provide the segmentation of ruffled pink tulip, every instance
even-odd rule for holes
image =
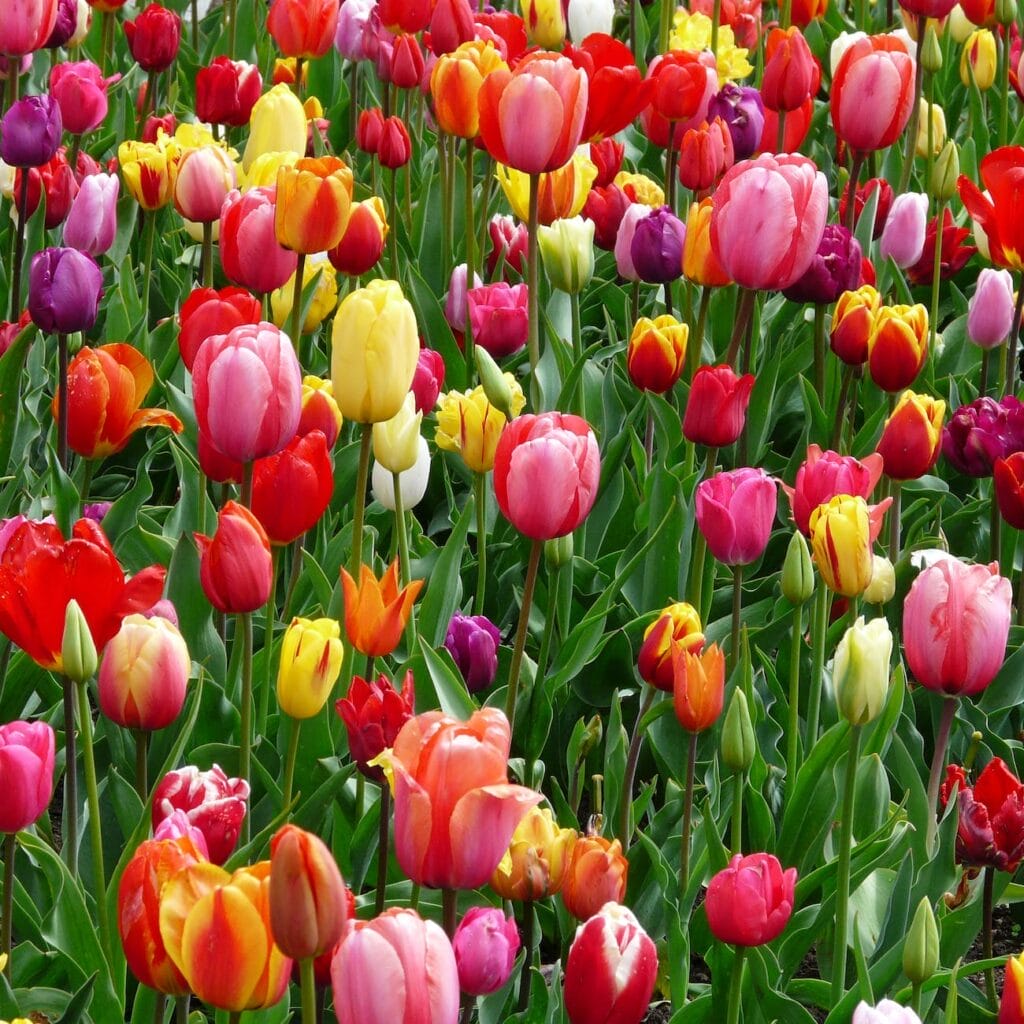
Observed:
[[[272,455],[282,450],[295,434],[301,410],[302,378],[300,367],[290,340],[273,323],[243,324],[224,335],[215,335],[201,344],[192,369],[196,412],[199,428],[223,455],[243,463]]]
[[[712,878],[707,889],[705,908],[711,932],[720,941],[746,947],[761,945],[772,941],[783,931],[793,911],[797,872],[794,867],[784,871],[775,856],[764,853],[758,853],[747,856],[735,855],[728,866]]]
[[[823,452],[817,444],[808,445],[806,458],[798,470],[794,487],[782,486],[790,502],[793,520],[798,529],[806,536],[810,536],[809,523],[811,513],[820,505],[828,502],[837,495],[846,494],[869,498],[883,471],[883,461],[880,455],[873,453],[860,460],[830,450]]]
[[[109,174],[98,174],[85,177],[74,200],[63,228],[63,239],[65,245],[87,253],[94,258],[108,251],[115,241],[117,226],[117,204],[120,188],[119,177]]]
[[[763,290],[787,288],[802,276],[813,261],[821,239],[828,213],[828,185],[825,177],[810,159],[797,155],[763,154],[755,159],[737,163],[726,173],[714,193],[710,235],[713,252],[729,276],[742,287]]]
[[[121,76],[105,78],[99,67],[91,61],[57,63],[50,72],[50,92],[60,108],[63,126],[66,131],[74,135],[81,135],[92,131],[104,121],[108,112],[107,88]]]
[[[767,544],[775,517],[777,502],[776,481],[763,470],[748,467],[718,474],[702,482],[696,490],[695,509],[698,525],[713,556],[722,563],[733,566],[749,564],[761,556]]]
[[[391,760],[394,776],[396,857],[404,873],[418,884],[441,888],[478,888],[490,878],[508,847],[512,834],[524,814],[543,799],[538,792],[507,782],[511,730],[505,715],[495,708],[483,708],[464,723],[439,712],[429,712],[408,720],[395,739]]]
[[[955,696],[973,695],[987,687],[1003,664],[1009,631],[1012,595],[1011,581],[999,575],[998,564],[970,565],[950,556],[942,559],[920,573],[912,585],[904,604],[903,629],[905,654],[913,679],[929,689]]]
[[[549,540],[571,533],[588,516],[596,498],[600,475],[600,457],[596,438],[588,423],[582,417],[547,411],[539,415],[524,415],[504,427],[495,452],[494,481],[496,499],[503,514],[521,533],[535,540]]]
[[[243,193],[232,191],[225,200],[220,215],[219,247],[222,268],[229,280],[259,294],[266,294],[286,284],[296,272],[297,254],[281,246],[277,241],[275,227],[276,205],[276,186],[250,189]]]
[[[55,749],[55,736],[51,727],[43,722],[15,721],[0,727],[0,790],[5,794],[0,804],[0,833],[15,833],[29,826],[44,813],[52,798]]]
[[[571,1024],[639,1024],[646,1014],[657,976],[658,959],[655,945],[629,909],[610,901],[578,928],[566,961],[564,990],[566,1009]]]

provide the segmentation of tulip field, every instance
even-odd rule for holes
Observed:
[[[1014,0],[482,0],[0,0],[0,1024],[1024,1024],[1024,345],[1024,5]]]

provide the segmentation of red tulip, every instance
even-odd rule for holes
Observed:
[[[1001,515],[1008,524],[1018,529],[1024,530],[1024,452],[1014,452],[1006,457],[996,459],[993,470],[995,493]]]
[[[948,280],[957,274],[977,250],[975,246],[962,244],[970,233],[969,229],[958,227],[955,223],[948,205],[944,210],[941,235],[938,228],[938,215],[928,221],[921,255],[917,262],[905,270],[911,284],[916,286],[931,285],[933,279],[936,244],[940,245],[940,257],[939,272],[940,280]]]
[[[892,186],[882,178],[872,178],[858,185],[854,197],[855,225],[859,224],[860,217],[869,200],[876,191],[878,194],[871,238],[877,239],[882,235],[894,197]],[[848,187],[841,190],[837,217],[838,223],[846,223],[846,209],[849,192]]]
[[[346,726],[350,754],[361,774],[382,784],[385,777],[382,767],[368,765],[388,747],[392,747],[401,728],[414,714],[415,691],[413,672],[407,671],[400,691],[396,690],[384,675],[370,682],[358,676],[353,679],[347,696],[336,701],[335,710]]]
[[[704,905],[712,934],[720,941],[746,947],[761,945],[772,941],[783,931],[792,913],[797,872],[794,867],[784,871],[776,858],[769,854],[758,853],[747,856],[735,855],[727,868],[713,876],[709,884]]]
[[[446,368],[443,357],[440,353],[429,348],[421,348],[410,391],[414,393],[416,410],[425,415],[433,410],[444,382]]]
[[[361,110],[357,123],[356,144],[360,150],[371,155],[376,155],[385,120],[381,108],[375,107]]]
[[[415,35],[404,32],[395,39],[391,59],[390,80],[396,87],[406,89],[418,88],[423,79],[425,62],[422,50]]]
[[[266,294],[286,284],[296,272],[298,254],[281,246],[277,241],[275,226],[276,210],[276,186],[248,189],[244,193],[230,192],[221,209],[219,241],[221,264],[227,279],[260,294]]]
[[[212,538],[199,534],[193,535],[200,550],[200,579],[205,594],[212,605],[222,612],[236,614],[251,612],[265,605],[270,592],[272,579],[272,563],[270,542],[261,524],[248,508],[229,500],[219,512],[216,531]]]
[[[999,757],[995,757],[986,765],[973,786],[969,785],[963,768],[958,765],[949,765],[940,793],[940,806],[945,807],[955,785],[958,789],[959,820],[956,844],[956,862],[968,868],[990,867],[1013,874],[1024,856],[1024,785]]]
[[[328,258],[336,270],[354,277],[368,272],[377,264],[383,251],[388,230],[383,204],[378,196],[352,204],[348,221],[343,236],[337,245],[328,251]]]
[[[207,338],[228,333],[234,328],[243,324],[258,324],[261,319],[261,306],[259,300],[242,287],[228,287],[218,290],[202,287],[193,290],[182,305],[179,315],[179,330],[178,343],[182,361],[187,369],[191,370],[200,346]]]
[[[653,83],[649,110],[644,112],[644,130],[656,145],[666,146],[673,122],[680,122],[680,132],[693,123],[698,123],[706,117],[708,103],[719,86],[714,66],[693,52],[677,50],[655,57],[648,69],[648,77]]]
[[[684,437],[692,443],[718,448],[733,444],[739,437],[745,425],[746,412],[755,380],[751,373],[738,378],[730,366],[723,364],[716,366],[705,366],[698,369],[693,379],[682,426]]]
[[[256,66],[243,61],[235,61],[224,55],[215,58],[210,65],[199,69],[195,79],[196,99],[196,114],[200,121],[237,127],[249,124],[252,109],[262,92],[262,80],[259,70]]]
[[[315,430],[304,435],[296,436],[280,453],[255,461],[251,510],[266,531],[271,543],[279,545],[289,544],[314,526],[329,506],[334,490],[333,466],[325,436],[321,431]]]
[[[337,26],[339,5],[336,0],[273,0],[267,15],[267,29],[284,56],[312,59],[324,56],[332,45]]]
[[[595,245],[607,251],[614,251],[620,225],[627,209],[632,204],[626,193],[618,186],[613,184],[606,187],[593,187],[589,193],[582,211],[583,216],[595,222]]]
[[[411,158],[412,149],[410,136],[403,120],[397,116],[392,116],[384,120],[376,153],[381,166],[394,170],[407,164]]]
[[[431,51],[438,57],[456,50],[461,43],[471,41],[475,37],[473,16],[474,8],[470,6],[469,0],[436,0],[431,17],[429,28],[429,38]]]
[[[391,32],[416,33],[429,26],[431,14],[431,0],[380,0],[377,6],[381,24]]]
[[[768,34],[761,94],[766,108],[775,112],[796,110],[817,93],[820,82],[820,67],[799,27],[794,26],[788,29],[775,28]]]
[[[680,184],[698,193],[711,188],[720,177],[733,165],[734,157],[732,138],[727,125],[720,117],[715,117],[710,125],[705,120],[699,127],[688,129],[683,135],[680,143],[678,161],[678,173]]]
[[[146,72],[160,72],[170,67],[177,55],[180,43],[181,29],[181,16],[155,3],[150,3],[138,16],[134,22],[125,22],[124,29],[132,57]]]

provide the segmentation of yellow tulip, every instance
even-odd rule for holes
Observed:
[[[496,448],[501,434],[507,421],[505,415],[489,402],[481,385],[470,391],[462,392],[452,391],[440,397],[435,440],[440,449],[460,453],[468,468],[476,472],[485,473],[493,468]],[[526,401],[521,389],[510,373],[504,375],[512,391],[512,411],[517,416]]]
[[[503,899],[534,900],[557,894],[561,889],[577,835],[573,829],[559,827],[554,820],[550,809],[533,807],[523,818],[513,834],[510,846],[492,876],[490,885]]]
[[[420,428],[423,414],[415,410],[415,396],[409,392],[397,414],[388,420],[373,423],[373,454],[377,462],[393,473],[405,472],[415,465],[419,452]]]
[[[282,643],[277,684],[277,695],[280,708],[289,716],[296,719],[311,719],[322,710],[341,671],[343,652],[339,622],[328,618],[312,620],[296,617],[286,629]]]
[[[945,115],[942,107],[937,104],[932,104],[931,131],[931,151],[933,156],[937,155],[941,150],[946,140],[947,130]],[[922,98],[920,102],[920,109],[918,133],[916,143],[916,152],[919,157],[926,158],[928,154],[928,105],[926,100]]]
[[[561,0],[520,0],[520,10],[531,43],[544,49],[560,49],[566,34],[566,24]]]
[[[829,589],[846,597],[860,596],[870,583],[873,569],[868,508],[866,501],[861,496],[839,495],[812,511],[809,523],[813,556],[817,567]]]
[[[963,47],[959,67],[961,80],[965,87],[970,88],[972,78],[979,90],[985,91],[992,87],[995,80],[997,65],[997,49],[994,33],[987,29],[978,29],[971,33]]]
[[[655,208],[665,205],[665,193],[661,186],[645,175],[623,170],[616,175],[613,183],[624,190],[632,201]]]
[[[277,181],[278,173],[281,167],[293,167],[299,158],[299,154],[290,151],[286,152],[270,151],[259,155],[239,177],[244,180],[244,188],[250,188],[275,186]]]
[[[176,168],[166,149],[157,144],[125,140],[118,148],[118,160],[127,191],[145,211],[153,211],[168,205],[173,197]]]
[[[302,334],[313,333],[334,310],[338,302],[337,272],[323,255],[307,258],[303,271],[303,293],[316,277],[316,285],[302,327]],[[295,281],[295,273],[285,284],[271,293],[271,302],[273,322],[282,329],[288,321],[292,311]]]
[[[538,195],[538,218],[540,224],[548,225],[559,219],[575,217],[582,210],[597,174],[597,167],[581,149],[575,153],[571,161],[558,170],[540,175]],[[496,169],[496,176],[516,217],[525,222],[529,219],[529,174],[499,164]]]
[[[475,138],[479,133],[478,95],[484,79],[491,72],[507,66],[494,44],[490,41],[472,40],[461,44],[454,52],[439,56],[431,75],[430,86],[437,122],[443,132],[463,138]]]
[[[243,169],[246,173],[259,155],[270,152],[293,152],[300,156],[305,153],[307,140],[307,118],[302,103],[288,85],[277,84],[262,96],[253,107],[250,117],[250,132],[242,162]]]
[[[556,220],[551,226],[540,226],[538,232],[539,250],[546,273],[553,288],[571,294],[578,294],[589,284],[594,272],[594,221],[578,216]]]

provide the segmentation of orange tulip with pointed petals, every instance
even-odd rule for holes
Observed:
[[[400,590],[398,586],[398,565],[397,560],[390,565],[382,578],[378,580],[371,569],[363,563],[360,569],[360,579],[358,585],[345,568],[341,570],[345,609],[345,629],[350,642],[360,652],[370,657],[389,655],[397,645],[408,621],[412,606],[423,585],[424,580],[414,580]]]
[[[85,458],[103,458],[122,450],[137,430],[153,426],[165,426],[179,434],[183,429],[182,421],[170,411],[140,407],[154,380],[153,368],[143,354],[130,345],[117,343],[93,348],[83,347],[72,360],[68,369],[68,442],[71,449]],[[55,395],[52,405],[53,416],[57,417],[59,397]]]
[[[672,658],[674,678],[674,701],[676,716],[683,728],[690,732],[701,732],[714,724],[721,714],[724,698],[725,672],[725,661],[723,652],[717,644],[712,644],[698,654],[691,653],[683,643],[672,643]]]

